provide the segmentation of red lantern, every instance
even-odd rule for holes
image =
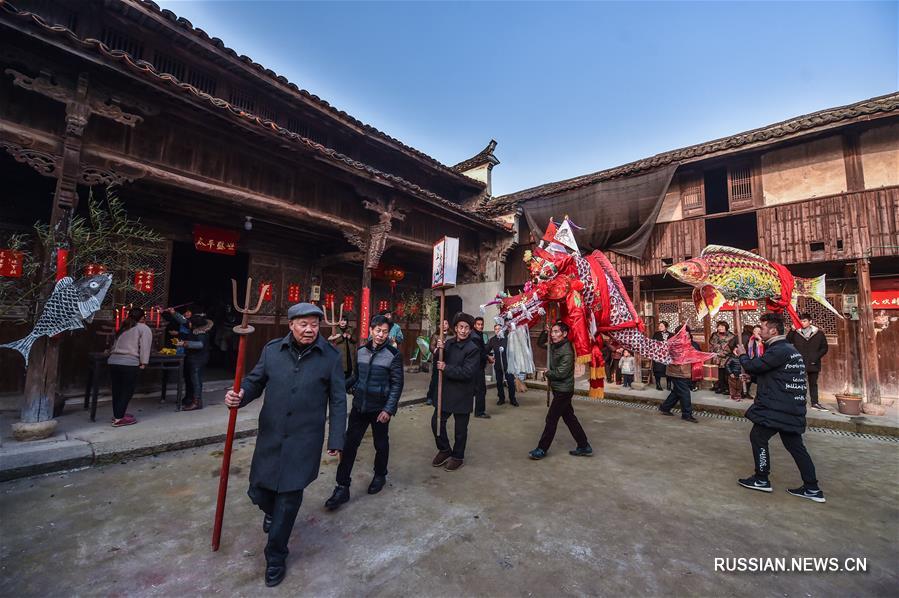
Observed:
[[[90,263],[85,266],[84,271],[85,276],[92,276],[102,274],[106,272],[107,270],[105,266],[101,264]]]
[[[353,311],[354,306],[354,295],[345,295],[343,299],[343,308],[345,313]]]
[[[326,293],[325,295],[325,299],[324,303],[326,308],[329,309],[333,308],[334,304],[335,296],[333,293]]]
[[[9,249],[0,250],[0,276],[4,277],[21,278],[23,271],[23,256],[22,252],[16,251]]]
[[[403,280],[405,276],[405,271],[400,268],[395,266],[391,266],[384,270],[384,275],[390,282],[392,292],[395,291],[396,283]]]
[[[291,284],[288,288],[288,301],[291,303],[296,303],[300,302],[301,289],[299,284]]]
[[[263,301],[272,301],[272,291],[273,287],[271,281],[264,281],[259,283],[259,293],[263,295]],[[263,289],[265,290],[263,294]]]
[[[145,293],[153,292],[154,284],[154,272],[151,270],[140,270],[135,273],[134,282],[135,289],[140,292]]]

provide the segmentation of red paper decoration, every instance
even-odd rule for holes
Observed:
[[[17,278],[21,277],[23,273],[23,256],[22,252],[16,251],[9,249],[0,250],[0,276],[4,277]]]
[[[154,285],[154,272],[150,270],[140,270],[135,273],[134,282],[135,289],[140,292],[149,293],[153,291]]]
[[[354,306],[354,295],[346,295],[343,299],[343,308],[345,313],[353,310]]]
[[[92,276],[102,274],[108,271],[103,264],[90,263],[85,266],[84,271],[85,276]]]
[[[400,317],[401,318],[405,316],[405,303],[401,301],[396,304],[395,310],[396,316]]]
[[[259,285],[259,292],[263,297],[263,301],[272,301],[272,291],[273,287],[271,281],[262,281]],[[264,288],[264,293],[262,292]]]
[[[193,230],[195,248],[199,251],[203,251],[228,255],[235,255],[239,233],[234,231],[199,225],[194,225]]]
[[[291,284],[288,288],[288,301],[291,303],[296,303],[300,302],[301,289],[299,284]]]
[[[332,293],[326,293],[325,295],[325,299],[324,304],[327,309],[331,309],[334,305],[335,295]]]
[[[387,300],[379,300],[378,305],[378,311],[381,312],[385,311],[389,309],[389,301]]]

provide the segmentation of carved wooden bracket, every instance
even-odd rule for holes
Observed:
[[[53,82],[49,74],[43,73],[37,77],[31,77],[8,67],[5,72],[14,78],[14,85],[40,94],[65,104],[67,108],[66,124],[68,133],[81,136],[90,116],[95,114],[132,127],[141,122],[143,117],[123,111],[115,102],[117,98],[94,92],[87,95],[85,84],[82,77],[73,89]],[[147,105],[143,102],[137,101],[142,107]]]
[[[32,167],[41,175],[51,177],[56,177],[62,161],[62,157],[46,152],[7,142],[0,142],[0,146],[4,149],[18,162],[26,164]]]
[[[387,246],[389,233],[392,228],[392,223],[394,219],[401,221],[405,221],[405,213],[396,206],[396,200],[385,201],[377,199],[372,201],[363,199],[363,207],[378,214],[378,223],[371,225],[364,234],[360,234],[349,232],[344,232],[345,238],[365,254],[364,264],[365,268],[372,269],[377,267]]]
[[[145,171],[117,166],[106,168],[90,165],[82,165],[79,181],[88,186],[101,185],[120,185],[127,182],[131,182],[146,175]]]

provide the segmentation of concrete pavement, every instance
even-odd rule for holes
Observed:
[[[623,403],[577,401],[575,408],[597,453],[593,458],[571,458],[572,439],[563,424],[547,459],[536,463],[525,456],[539,437],[545,410],[536,393],[528,392],[520,408],[491,406],[491,420],[472,420],[466,466],[454,474],[429,466],[435,450],[428,426],[430,410],[422,405],[403,408],[391,424],[391,461],[388,487],[378,496],[365,495],[373,455],[369,436],[359,452],[350,502],[334,514],[321,507],[333,488],[336,459],[323,457],[322,476],[308,488],[292,540],[286,581],[274,590],[263,587],[261,514],[244,495],[254,438],[240,439],[234,457],[222,550],[214,554],[209,546],[221,452],[200,447],[77,471],[0,483],[0,592],[16,596],[258,596],[740,596],[893,596],[898,582],[899,490],[897,486],[896,443],[822,431],[805,434],[828,503],[819,504],[789,496],[784,490],[800,483],[795,465],[776,438],[771,444],[773,494],[744,490],[735,481],[753,470],[745,420],[701,415],[696,425]],[[714,559],[738,557],[826,557],[867,559],[865,573],[830,572],[716,573]]]

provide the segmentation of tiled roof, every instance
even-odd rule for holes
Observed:
[[[343,123],[360,129],[372,136],[382,140],[430,166],[466,184],[482,188],[486,185],[481,181],[465,176],[428,155],[371,126],[340,110],[314,94],[300,88],[285,77],[261,65],[245,55],[240,55],[217,37],[211,37],[202,29],[193,26],[189,20],[178,16],[168,9],[161,9],[156,3],[149,0],[131,0],[130,4],[135,5],[161,16],[197,38],[203,43],[217,48],[232,58],[245,64],[268,77],[272,83],[300,96],[310,104]]]
[[[874,115],[886,115],[890,113],[899,113],[899,92],[864,100],[845,106],[826,109],[727,137],[666,152],[620,166],[573,178],[538,186],[510,194],[482,200],[478,208],[484,215],[497,215],[513,211],[519,205],[530,200],[585,186],[613,178],[630,175],[676,162],[694,161],[708,155],[728,151],[735,151],[749,145],[776,141],[781,138],[801,133],[809,133],[847,121]]]
[[[486,163],[489,163],[495,166],[500,163],[493,153],[497,144],[496,140],[491,140],[483,150],[474,156],[453,166],[452,169],[461,173]]]
[[[163,85],[169,85],[234,117],[257,126],[270,134],[291,140],[336,165],[347,166],[384,180],[422,199],[449,209],[460,216],[468,218],[494,229],[505,230],[501,223],[481,214],[464,210],[461,206],[398,176],[379,170],[286,129],[273,122],[243,110],[224,100],[210,95],[187,83],[182,82],[170,74],[157,71],[154,65],[146,61],[136,60],[124,51],[110,49],[100,41],[92,38],[83,39],[67,28],[60,25],[51,25],[38,15],[17,9],[5,0],[0,0],[0,6],[6,14],[16,18],[24,24],[30,23],[45,31],[63,38],[69,43],[94,51],[107,58],[124,65],[132,71]]]

